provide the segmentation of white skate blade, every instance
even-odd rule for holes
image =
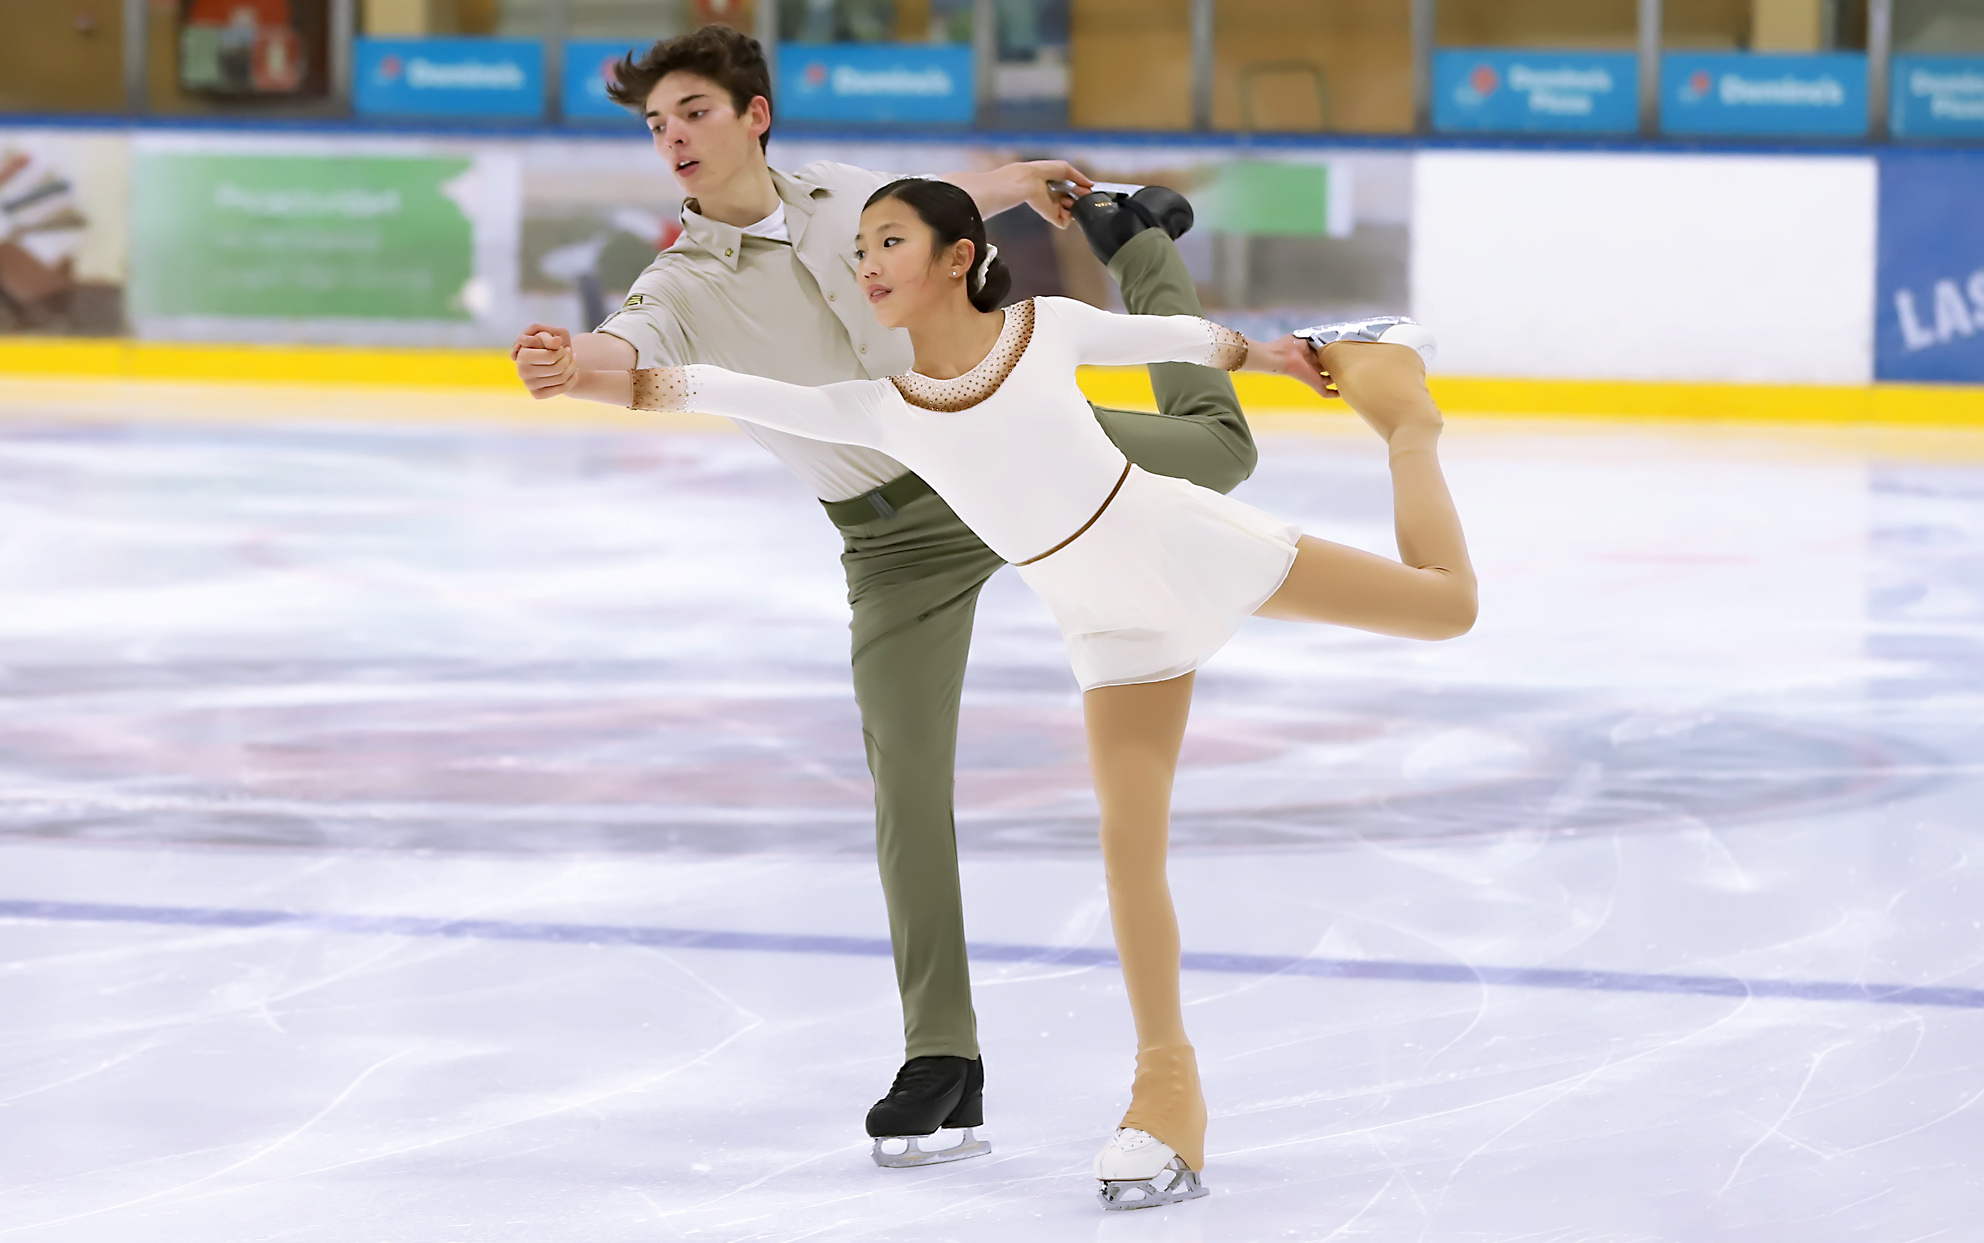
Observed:
[[[953,1162],[988,1154],[992,1151],[990,1141],[974,1138],[973,1128],[962,1128],[959,1142],[947,1147],[931,1149],[922,1147],[919,1141],[931,1139],[935,1136],[880,1137],[875,1139],[871,1157],[882,1168],[909,1168]],[[900,1152],[892,1152],[886,1146],[897,1143],[905,1145]]]
[[[1198,1173],[1185,1167],[1181,1159],[1174,1158],[1157,1176],[1146,1180],[1104,1180],[1098,1191],[1098,1200],[1108,1211],[1123,1211],[1168,1205],[1206,1196],[1209,1192]]]

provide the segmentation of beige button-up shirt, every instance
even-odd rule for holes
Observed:
[[[790,243],[745,235],[739,228],[708,219],[686,201],[682,215],[684,233],[641,274],[622,308],[598,328],[634,346],[641,367],[705,364],[807,386],[901,374],[911,368],[912,352],[906,331],[881,327],[865,303],[855,279],[854,238],[862,206],[873,191],[895,178],[847,165],[820,161],[789,174],[770,173],[784,208]],[[876,450],[809,439],[751,423],[738,425],[788,465],[824,500],[849,500],[907,472],[901,464]]]

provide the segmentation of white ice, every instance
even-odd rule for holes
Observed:
[[[1975,1237],[1984,1146],[1979,743],[1984,684],[1984,438],[1881,442],[1793,433],[1457,423],[1451,469],[1485,581],[1478,631],[1444,646],[1255,622],[1202,677],[1171,869],[1189,953],[1188,1012],[1212,1109],[1205,1201],[1145,1213],[1103,1214],[1086,1169],[1126,1102],[1133,1041],[1115,970],[1051,952],[1109,945],[1074,691],[1046,613],[1005,573],[982,603],[960,767],[960,834],[987,1086],[989,1158],[920,1170],[876,1169],[860,1124],[903,1052],[875,865],[833,530],[793,482],[741,436],[59,422],[14,405],[0,454],[0,1237],[79,1243],[1007,1240],[1886,1243]],[[1244,498],[1324,536],[1387,547],[1383,465],[1374,440],[1337,423],[1270,436]]]

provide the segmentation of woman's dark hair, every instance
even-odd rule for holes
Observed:
[[[1012,279],[1007,265],[995,255],[987,262],[988,249],[984,222],[970,196],[958,186],[940,180],[912,178],[893,181],[875,192],[864,205],[864,209],[884,200],[895,199],[907,204],[936,236],[933,252],[947,248],[962,240],[970,241],[974,249],[973,269],[967,277],[967,291],[973,308],[985,313],[998,308],[1011,291]]]
[[[735,110],[742,117],[754,97],[764,97],[770,107],[772,91],[769,69],[761,45],[753,38],[725,25],[710,24],[684,35],[654,43],[640,58],[629,52],[614,66],[606,87],[608,97],[618,104],[638,111],[644,108],[651,90],[671,72],[686,71],[709,80],[728,93]],[[768,143],[769,131],[761,137],[761,149]]]

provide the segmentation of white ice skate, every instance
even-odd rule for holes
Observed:
[[[1126,1210],[1162,1206],[1204,1196],[1209,1193],[1197,1172],[1187,1168],[1172,1148],[1148,1133],[1134,1128],[1120,1128],[1098,1154],[1093,1167],[1096,1178],[1102,1182],[1097,1197],[1106,1210]]]
[[[1428,366],[1432,365],[1437,352],[1436,340],[1430,330],[1416,321],[1403,316],[1376,316],[1367,318],[1296,329],[1292,335],[1308,341],[1318,352],[1326,345],[1341,341],[1351,341],[1402,344],[1417,351]]]

